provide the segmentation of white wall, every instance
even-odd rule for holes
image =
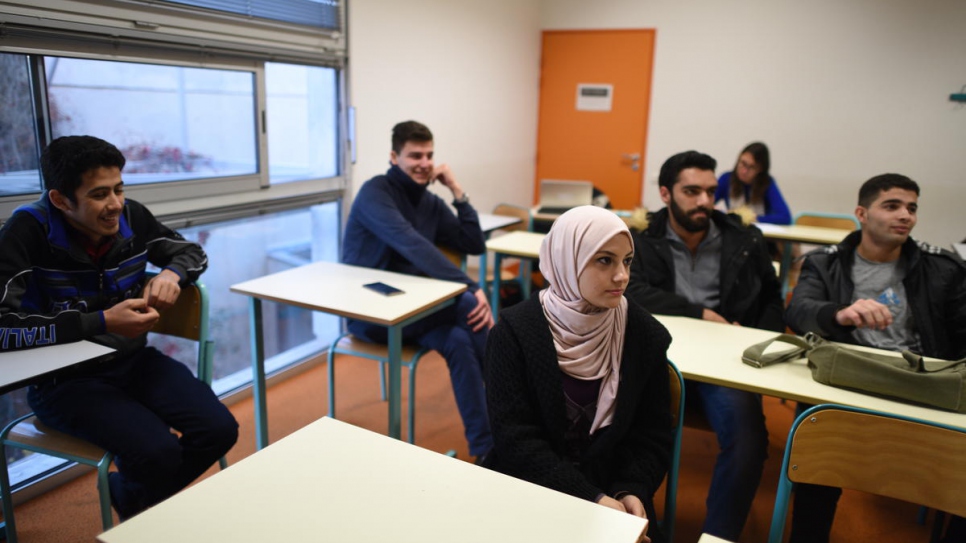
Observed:
[[[731,169],[742,146],[757,139],[766,142],[772,150],[772,171],[794,213],[806,210],[852,213],[859,185],[871,176],[890,171],[906,174],[920,183],[922,190],[917,238],[945,246],[966,236],[966,107],[949,102],[948,96],[966,84],[966,3],[959,0],[933,0],[924,4],[899,0],[815,0],[808,2],[689,0],[541,0],[540,9],[542,29],[655,28],[657,33],[645,184],[645,204],[652,209],[661,206],[656,187],[657,174],[664,158],[692,147],[718,158],[719,172]]]
[[[414,119],[427,124],[434,133],[437,162],[447,162],[479,211],[489,211],[499,202],[527,204],[532,201],[538,91],[540,39],[538,0],[455,1],[451,0],[354,0],[349,3],[349,39],[351,102],[357,109],[358,157],[352,175],[355,190],[369,177],[387,170],[392,126],[399,121]],[[438,193],[450,201],[448,189]]]

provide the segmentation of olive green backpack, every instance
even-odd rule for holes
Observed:
[[[742,357],[744,363],[761,368],[777,363],[790,361],[806,356],[814,380],[820,383],[884,397],[966,414],[966,359],[952,361],[929,359],[905,350],[899,355],[869,352],[841,344],[828,342],[811,333],[803,337],[782,333],[775,338],[753,345],[745,350]],[[793,348],[765,354],[765,350],[774,342],[789,343]]]

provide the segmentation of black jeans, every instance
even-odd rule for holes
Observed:
[[[103,370],[31,387],[28,393],[28,402],[40,420],[52,428],[84,439],[115,454],[120,480],[111,480],[112,499],[119,513],[129,516],[155,504],[184,488],[227,452],[238,439],[238,423],[207,385],[194,377],[188,368],[152,347],[147,347],[129,357],[114,362]],[[171,427],[180,432],[180,437],[171,432]]]

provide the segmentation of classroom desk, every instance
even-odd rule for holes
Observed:
[[[317,262],[233,285],[230,290],[250,297],[250,322],[252,339],[253,389],[257,448],[268,446],[267,407],[266,403],[264,339],[262,324],[262,300],[295,306],[377,324],[388,328],[389,365],[389,388],[388,399],[389,435],[397,439],[400,435],[400,402],[402,328],[453,303],[454,298],[466,290],[466,285],[458,283],[330,262]],[[362,286],[377,280],[402,290],[404,294],[385,296]]]
[[[667,357],[675,363],[685,378],[811,404],[834,403],[891,413],[966,429],[966,415],[903,403],[821,384],[813,380],[804,358],[793,362],[776,364],[765,368],[756,368],[743,363],[740,358],[745,348],[776,336],[776,332],[736,326],[684,317],[654,315],[669,330],[673,339]]]
[[[522,222],[520,218],[516,217],[486,213],[478,213],[479,223],[485,239],[489,239],[490,234],[494,231],[514,225]],[[484,251],[479,257],[479,274],[478,283],[485,293],[487,288],[487,255],[488,251]]]
[[[496,319],[499,311],[501,275],[500,271],[503,257],[507,256],[528,259],[535,259],[539,257],[539,249],[546,234],[516,231],[487,241],[487,250],[494,252],[494,262],[493,285],[491,289],[491,307]],[[523,281],[522,290],[524,299],[529,298],[529,281]]]
[[[114,349],[88,341],[80,341],[0,353],[0,395],[51,376],[68,367],[80,364],[105,362],[113,357]]]
[[[790,268],[792,264],[792,246],[793,242],[821,245],[834,245],[841,241],[854,230],[798,225],[779,225],[763,223],[754,224],[762,231],[764,238],[783,243],[782,258],[779,274],[779,281],[782,286],[782,299],[787,295]]]
[[[638,541],[646,525],[645,520],[507,476],[329,418],[322,418],[97,537],[101,543],[189,543],[278,541],[293,543],[330,541],[343,543],[450,542],[476,543],[552,541],[556,543],[632,543]]]

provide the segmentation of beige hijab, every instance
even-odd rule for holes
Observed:
[[[627,314],[627,300],[623,297],[619,306],[613,309],[601,309],[585,301],[579,290],[579,275],[604,244],[617,235],[625,235],[634,244],[627,226],[613,212],[594,206],[581,206],[566,212],[555,221],[540,250],[540,271],[551,286],[539,293],[544,313],[549,322],[557,353],[559,367],[567,374],[581,380],[602,379],[598,399],[596,415],[589,433],[611,424],[614,414]]]

